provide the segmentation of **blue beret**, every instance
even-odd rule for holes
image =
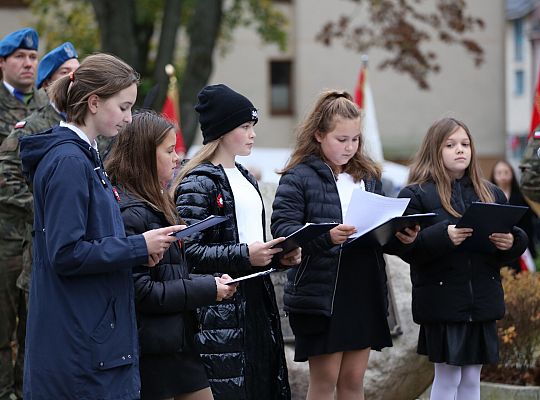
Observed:
[[[65,62],[70,59],[77,58],[78,56],[77,52],[74,47],[70,42],[65,42],[45,55],[41,60],[38,67],[36,83],[37,89],[41,88],[43,82],[51,76]]]
[[[4,37],[4,38],[0,43],[0,57],[6,57],[13,53],[16,50],[20,48],[22,49],[35,50],[37,51],[39,38],[37,33],[34,29],[30,28],[24,28],[17,31],[11,33]]]

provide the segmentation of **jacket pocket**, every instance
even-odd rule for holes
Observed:
[[[116,297],[110,299],[104,314],[100,321],[91,334],[92,367],[101,370],[105,370],[133,363],[135,357],[132,353],[132,340],[130,337],[130,327],[125,327],[122,332],[117,325]]]

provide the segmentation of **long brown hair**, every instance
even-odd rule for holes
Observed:
[[[496,161],[492,168],[489,181],[496,185],[497,185],[496,181],[495,180],[495,171],[496,167],[500,164],[504,165],[508,167],[510,171],[512,176],[510,186],[511,193],[520,193],[520,190],[518,180],[515,173],[513,166],[507,161],[502,159]]]
[[[453,118],[443,118],[433,123],[426,134],[420,148],[414,158],[410,169],[408,181],[409,184],[422,184],[432,180],[436,185],[437,189],[443,208],[452,215],[457,217],[461,216],[451,205],[452,180],[444,165],[442,155],[442,151],[448,137],[454,133],[460,127],[465,131],[470,141],[471,155],[470,163],[465,172],[469,177],[473,185],[474,190],[482,202],[494,202],[494,196],[486,180],[484,180],[477,159],[474,143],[468,127],[462,122]]]
[[[87,99],[92,95],[96,95],[101,98],[106,99],[131,86],[139,83],[139,75],[133,68],[117,57],[108,54],[98,53],[85,58],[76,71],[55,81],[48,90],[49,96],[58,110],[67,114],[67,121],[83,125],[88,109]]]
[[[361,119],[361,112],[348,92],[332,90],[321,93],[312,110],[296,130],[296,144],[288,163],[280,173],[284,173],[305,160],[308,156],[314,155],[326,161],[320,144],[317,140],[316,135],[324,136],[334,130],[339,119]],[[353,177],[355,182],[365,178],[381,178],[381,167],[365,153],[363,138],[360,134],[358,150],[343,168],[343,172],[349,173]]]
[[[156,149],[165,139],[169,133],[174,127],[169,121],[153,112],[145,111],[133,115],[132,122],[124,126],[117,136],[105,163],[106,170],[113,184],[122,186],[129,192],[147,203],[156,210],[162,212],[169,223],[174,224],[180,221],[172,197],[162,186],[157,173],[157,164]]]

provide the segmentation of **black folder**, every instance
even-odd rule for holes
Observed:
[[[182,239],[190,235],[201,231],[210,227],[226,221],[229,218],[225,216],[218,216],[212,215],[202,220],[195,223],[180,231],[172,233],[177,239]]]
[[[503,204],[491,203],[473,202],[465,212],[456,225],[457,228],[465,228],[463,227],[473,228],[473,235],[463,241],[460,247],[480,252],[492,252],[496,251],[496,247],[489,239],[489,235],[493,233],[509,233],[512,229],[521,219],[528,209],[528,207]]]
[[[308,223],[301,228],[286,237],[284,241],[277,244],[272,247],[275,248],[283,248],[282,252],[278,253],[278,256],[285,254],[291,251],[296,248],[301,247],[312,240],[325,233],[339,224],[337,223]]]
[[[438,215],[434,213],[426,213],[422,214],[414,214],[394,217],[360,236],[355,238],[352,238],[343,245],[347,246],[351,245],[363,247],[382,246],[386,245],[395,235],[398,231],[402,231],[406,228],[412,228],[416,225],[425,225],[430,223]]]

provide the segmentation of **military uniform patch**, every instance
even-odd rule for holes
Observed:
[[[24,121],[20,121],[16,123],[14,127],[15,129],[19,129],[24,128],[27,122],[23,120]]]

